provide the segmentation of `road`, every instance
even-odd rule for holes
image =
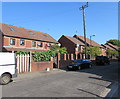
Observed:
[[[109,93],[110,93],[112,87],[118,83],[118,69],[120,69],[118,64],[120,64],[117,62],[113,62],[109,65],[103,66],[94,66],[90,69],[85,69],[77,71],[67,71],[63,70],[60,72],[52,74],[49,74],[41,76],[40,74],[36,74],[36,76],[31,77],[31,74],[26,74],[29,75],[25,78],[21,79],[18,78],[14,79],[15,81],[10,83],[10,84],[2,86],[2,97],[104,97]]]

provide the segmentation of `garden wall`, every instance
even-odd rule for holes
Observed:
[[[32,61],[31,64],[32,68],[31,66],[31,72],[42,71],[48,69],[46,68],[50,68],[51,71],[53,68],[53,62],[52,61],[44,62],[36,62]]]

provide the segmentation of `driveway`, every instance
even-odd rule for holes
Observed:
[[[22,74],[17,78],[13,80],[15,81],[10,83],[10,84],[2,86],[2,97],[104,97],[110,93],[112,87],[115,88],[114,86],[118,85],[118,69],[120,69],[118,66],[119,63],[117,62],[113,62],[109,65],[103,66],[95,66],[90,69],[86,69],[77,71],[73,71],[57,70],[49,72],[35,73]]]

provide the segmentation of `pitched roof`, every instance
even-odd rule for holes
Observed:
[[[41,32],[28,29],[26,29],[24,28],[11,25],[0,23],[1,26],[2,24],[2,27],[0,28],[3,34],[3,35],[17,37],[29,39],[39,40],[44,41],[58,43],[57,41],[48,34],[47,33],[43,33]]]
[[[74,37],[66,36],[64,34],[64,36],[75,44],[84,45],[86,45],[75,38]]]
[[[113,48],[117,50],[119,49],[119,47],[110,43],[105,43],[108,45]]]
[[[82,36],[76,35],[72,36],[78,39],[83,42],[84,42],[84,37]],[[92,40],[91,41],[92,46],[97,46],[101,47],[101,45],[96,42]],[[86,43],[90,45],[90,39],[88,38],[86,38]]]
[[[113,50],[115,49],[106,44],[102,45],[102,46],[109,49]]]

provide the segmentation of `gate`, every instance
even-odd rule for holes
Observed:
[[[17,55],[16,57],[17,65],[18,73],[22,73],[29,72],[31,71],[30,60],[30,55]]]

